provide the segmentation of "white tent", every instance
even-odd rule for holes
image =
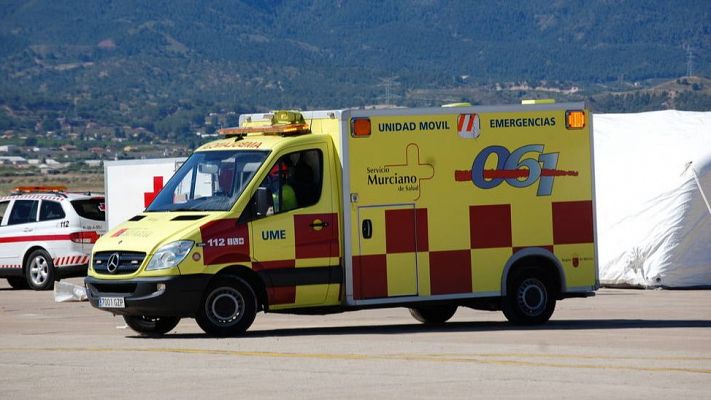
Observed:
[[[597,230],[601,284],[611,286],[666,287],[711,287],[711,175],[711,112],[686,112],[670,110],[635,114],[594,114],[594,135]]]

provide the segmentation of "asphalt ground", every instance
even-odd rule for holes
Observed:
[[[519,328],[508,325],[501,313],[460,309],[450,323],[437,327],[422,326],[403,308],[361,311],[325,316],[299,316],[260,313],[246,337],[219,339],[205,336],[193,320],[183,320],[172,333],[158,339],[142,338],[126,327],[122,319],[94,309],[86,302],[54,303],[53,292],[12,291],[4,280],[0,280],[0,399],[211,399],[216,398],[259,399],[386,399],[557,398],[694,399],[711,398],[711,291],[678,291],[601,289],[596,297],[560,301],[550,323],[539,327]]]

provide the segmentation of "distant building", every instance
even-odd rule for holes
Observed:
[[[99,167],[102,165],[103,161],[101,160],[85,160],[84,162],[87,166],[92,167]]]
[[[25,158],[18,156],[0,156],[0,163],[8,165],[23,165],[27,164],[27,160]]]
[[[7,153],[12,152],[18,149],[19,148],[15,145],[4,145],[0,146],[0,152]]]

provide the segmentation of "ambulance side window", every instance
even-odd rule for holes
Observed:
[[[271,193],[272,209],[269,214],[276,214],[310,206],[315,204],[320,200],[322,185],[322,154],[320,150],[315,149],[290,153],[280,158],[274,165],[265,179],[261,182],[260,186],[268,189]]]
[[[9,216],[8,225],[23,224],[23,223],[36,222],[37,214],[37,210],[39,201],[33,200],[16,200],[14,203]]]
[[[60,203],[52,201],[43,200],[40,209],[40,221],[46,221],[50,220],[61,219],[65,217],[65,214]]]
[[[9,201],[4,201],[0,202],[0,225],[4,219],[4,216],[6,211],[9,204]]]

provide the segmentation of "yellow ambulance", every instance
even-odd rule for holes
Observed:
[[[181,318],[194,318],[207,334],[219,336],[239,335],[249,328],[258,312],[325,313],[380,307],[407,307],[417,320],[431,325],[448,321],[459,306],[500,311],[514,324],[539,324],[551,318],[557,299],[591,296],[599,286],[596,255],[591,115],[583,103],[494,106],[470,106],[414,109],[291,111],[241,115],[239,127],[222,129],[223,138],[197,148],[144,211],[105,234],[94,246],[86,287],[92,306],[124,317],[129,327],[144,335],[161,335],[173,329]]]

